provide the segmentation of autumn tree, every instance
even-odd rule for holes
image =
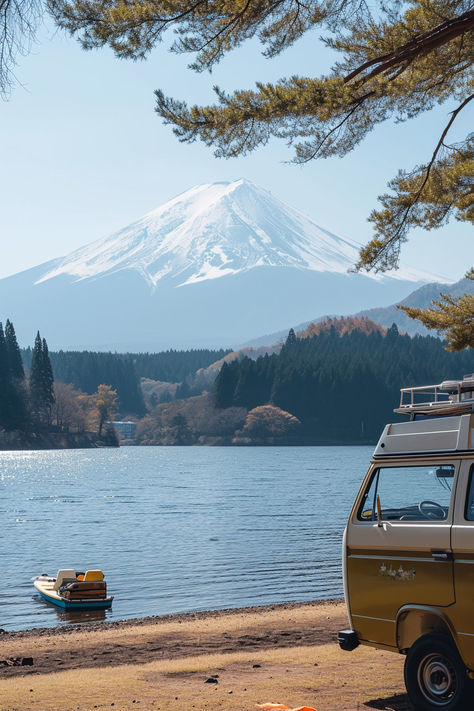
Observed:
[[[95,408],[93,396],[89,396],[77,390],[70,384],[56,381],[54,385],[55,399],[53,410],[53,422],[60,431],[68,432],[71,431],[82,432],[86,431],[88,425],[88,421],[92,416],[92,410]]]
[[[245,423],[242,429],[235,433],[237,438],[249,438],[253,440],[282,439],[287,438],[296,433],[301,423],[298,418],[290,413],[272,405],[263,405],[250,410],[246,418]]]
[[[116,411],[118,399],[116,391],[112,389],[109,385],[102,384],[98,386],[96,400],[96,405],[99,417],[98,430],[99,437],[101,437],[104,424],[112,418]]]

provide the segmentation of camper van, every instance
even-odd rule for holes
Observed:
[[[400,404],[394,412],[409,415],[409,421],[386,425],[377,445],[368,471],[355,502],[344,533],[343,562],[345,596],[351,628],[340,632],[338,638],[341,649],[351,651],[361,644],[405,654],[404,675],[408,695],[415,708],[421,711],[469,711],[474,705],[474,374],[457,381],[447,381],[432,386],[402,389]]]

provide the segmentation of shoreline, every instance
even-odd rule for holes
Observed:
[[[331,606],[344,605],[344,598],[329,598],[320,600],[297,602],[293,601],[269,604],[211,610],[182,612],[125,619],[75,622],[49,627],[30,628],[23,630],[5,630],[0,628],[0,642],[9,639],[19,639],[48,636],[67,635],[74,633],[100,632],[105,630],[157,625],[173,622],[183,623],[198,620],[206,620],[241,614],[262,614],[272,611],[282,611],[308,607]]]
[[[36,439],[31,442],[31,446],[16,446],[13,442],[4,443],[0,438],[0,452],[22,452],[71,450],[117,448],[129,447],[138,448],[164,447],[209,448],[223,447],[228,448],[288,448],[311,447],[317,448],[330,447],[376,447],[376,442],[372,441],[368,442],[352,441],[346,442],[309,441],[287,442],[248,442],[234,443],[226,441],[217,441],[197,442],[186,444],[140,444],[133,442],[121,442],[117,444],[105,443],[101,440],[96,439],[84,440],[79,438],[66,441],[62,435],[58,435],[57,441]]]
[[[104,621],[0,634],[0,658],[33,656],[34,666],[0,668],[0,711],[88,711],[113,707],[113,711],[129,711],[133,708],[172,711],[178,708],[200,711],[253,711],[258,703],[277,702],[296,707],[306,705],[320,711],[353,711],[357,708],[373,708],[406,711],[410,709],[403,687],[403,656],[362,646],[351,654],[341,651],[337,644],[337,632],[348,625],[345,603],[335,599],[304,603],[287,603],[228,610],[199,612],[110,622]]]
[[[68,450],[81,449],[91,449],[114,448],[119,446],[118,441],[115,443],[105,438],[101,438],[94,432],[73,433],[45,432],[26,432],[18,430],[10,431],[4,431],[0,432],[0,452],[7,452],[12,451],[19,452]]]

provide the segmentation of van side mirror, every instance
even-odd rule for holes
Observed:
[[[454,476],[454,467],[452,466],[444,467],[442,466],[436,469],[436,477],[439,478],[453,478]]]

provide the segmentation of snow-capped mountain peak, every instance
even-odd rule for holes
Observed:
[[[270,193],[245,179],[235,181],[198,185],[181,194],[114,234],[87,245],[54,262],[36,282],[41,283],[61,275],[69,275],[76,280],[95,279],[123,270],[133,270],[139,273],[154,290],[162,280],[177,287],[244,272],[260,266],[289,267],[319,272],[345,273],[357,261],[359,246],[350,240],[340,238],[318,225],[314,220],[276,198]],[[414,269],[402,267],[388,276],[405,281],[432,281],[440,278]],[[374,280],[384,277],[370,275]]]

